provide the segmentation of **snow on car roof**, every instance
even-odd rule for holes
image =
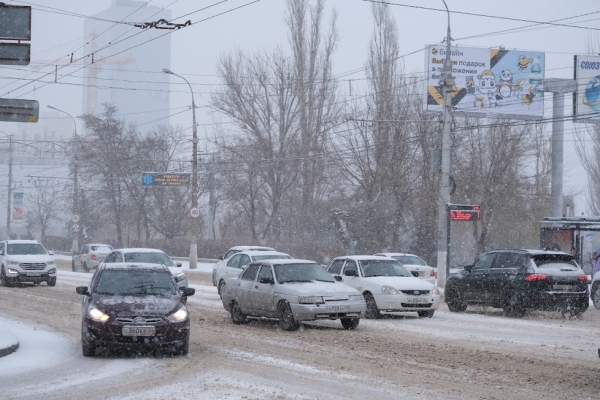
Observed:
[[[6,240],[7,243],[12,244],[38,244],[40,243],[36,240]]]
[[[406,253],[388,252],[381,252],[376,254],[376,255],[395,256],[413,256],[421,258],[420,257],[420,256],[410,253]]]
[[[297,264],[302,263],[319,264],[316,262],[311,260],[301,259],[271,259],[267,260],[256,261],[253,263],[262,263],[281,264]]]
[[[262,246],[251,246],[241,245],[239,246],[235,246],[231,247],[228,251],[234,250],[238,250],[242,251],[249,250],[268,251],[276,251],[274,248]]]
[[[250,256],[261,255],[259,256],[270,255],[282,255],[289,256],[289,254],[281,252],[276,251],[258,250],[246,250],[235,254],[245,254]]]
[[[162,264],[151,263],[139,262],[119,262],[113,263],[104,264],[104,269],[110,270],[117,269],[137,269],[160,270],[169,270]]]
[[[144,252],[149,253],[154,252],[159,253],[163,253],[165,252],[159,249],[149,248],[122,248],[117,250],[124,253],[137,253]]]
[[[378,259],[390,261],[389,257],[385,256],[365,255],[347,255],[349,256],[344,256],[336,257],[336,259],[352,259],[357,261],[368,260],[380,260]]]

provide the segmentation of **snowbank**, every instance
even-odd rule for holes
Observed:
[[[9,331],[2,330],[0,333],[0,357],[2,357],[12,353],[17,350],[19,346],[19,342],[17,337],[13,333]]]

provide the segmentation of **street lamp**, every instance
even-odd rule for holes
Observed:
[[[10,231],[11,213],[12,179],[12,166],[13,162],[12,151],[12,134],[8,134],[2,131],[2,132],[9,140],[9,154],[8,177],[8,182],[7,205],[7,212],[6,229],[6,233],[7,239],[10,239]]]
[[[74,124],[74,130],[75,148],[74,155],[73,184],[74,188],[73,199],[73,222],[79,218],[78,213],[78,155],[77,140],[78,138],[76,130],[76,122],[72,115],[67,112],[54,107],[50,105],[46,106],[51,109],[65,114],[69,116],[72,120]],[[72,251],[75,255],[78,251],[78,239],[79,233],[73,229],[73,238]]]
[[[194,94],[193,90],[188,80],[184,77],[173,72],[167,68],[163,68],[162,72],[167,74],[174,75],[183,79],[188,84],[192,97],[193,132],[192,149],[192,174],[191,207],[198,207],[198,190],[197,167],[197,144],[198,144],[196,120]],[[195,233],[193,231],[190,247],[190,269],[197,269],[197,239]]]

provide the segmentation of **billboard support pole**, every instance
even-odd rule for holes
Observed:
[[[438,208],[438,240],[437,263],[437,285],[444,289],[446,281],[448,265],[447,261],[448,255],[448,233],[447,228],[448,224],[447,207],[450,202],[450,185],[451,145],[451,92],[454,82],[452,75],[451,46],[450,13],[445,1],[443,0],[448,16],[448,24],[446,40],[446,52],[444,64],[443,78],[443,118],[442,141],[442,149],[441,172],[439,185]]]
[[[12,135],[8,135],[9,139],[9,157],[8,180],[8,188],[7,211],[7,231],[6,233],[7,239],[11,239],[10,234],[11,211],[12,192],[11,194],[12,188],[12,164],[13,160],[12,153]]]

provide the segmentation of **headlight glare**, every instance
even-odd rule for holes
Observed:
[[[398,292],[395,288],[386,285],[382,287],[382,294],[387,295],[397,295],[398,293]]]
[[[322,296],[301,296],[299,297],[298,298],[298,303],[303,304],[324,304],[324,300]]]
[[[18,274],[18,271],[14,269],[10,268],[8,268],[7,271],[7,273],[16,274]]]
[[[188,317],[188,313],[186,309],[184,308],[180,308],[179,310],[172,314],[167,318],[173,322],[181,322],[187,319]]]
[[[432,295],[439,295],[440,293],[439,288],[436,286],[435,285],[432,289]]]
[[[93,307],[91,307],[88,312],[90,318],[94,320],[94,321],[105,322],[109,319],[108,315]]]

